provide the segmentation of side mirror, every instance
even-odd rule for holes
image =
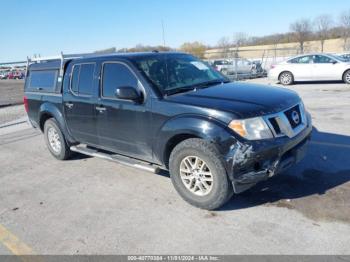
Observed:
[[[129,100],[133,101],[138,102],[141,100],[141,96],[134,87],[128,86],[124,86],[116,88],[115,95],[118,99]]]
[[[332,64],[336,64],[338,62],[336,61],[332,61]]]

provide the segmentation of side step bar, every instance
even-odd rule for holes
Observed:
[[[116,154],[110,154],[103,152],[101,152],[95,149],[89,148],[84,145],[77,145],[75,146],[71,146],[70,149],[71,151],[80,153],[86,155],[100,158],[115,162],[119,164],[125,165],[131,167],[154,173],[158,173],[159,167],[154,165],[131,158],[124,156]]]

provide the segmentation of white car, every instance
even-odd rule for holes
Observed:
[[[341,53],[343,54],[338,54],[339,58],[340,57],[346,61],[348,61],[349,63],[350,59],[350,53]]]
[[[6,79],[7,79],[7,73],[3,72],[0,72],[0,78],[1,80]]]
[[[333,55],[321,53],[322,54],[314,54],[302,55],[294,57],[284,62],[280,63],[276,65],[272,65],[268,75],[269,79],[277,81],[284,85],[288,85],[292,84],[296,81],[324,81],[343,80],[345,83],[350,84],[350,62],[346,62],[345,60],[340,57]]]

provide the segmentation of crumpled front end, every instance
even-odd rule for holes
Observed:
[[[259,182],[267,179],[275,175],[284,171],[301,160],[305,155],[311,135],[312,127],[310,114],[308,115],[307,123],[304,129],[299,134],[294,137],[290,138],[288,136],[278,137],[272,139],[257,141],[246,141],[242,142],[237,140],[230,148],[229,152],[225,157],[227,172],[232,182],[235,194],[245,191]]]

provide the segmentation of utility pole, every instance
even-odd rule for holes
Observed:
[[[161,22],[162,26],[162,35],[163,43],[163,47],[165,47],[165,36],[164,23],[162,18]]]

